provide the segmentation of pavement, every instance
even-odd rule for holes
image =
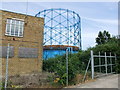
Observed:
[[[73,88],[118,88],[118,74],[115,74],[111,75],[98,78],[97,79],[90,82],[84,83],[85,84],[80,84],[70,87]]]

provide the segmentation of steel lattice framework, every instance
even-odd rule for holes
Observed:
[[[56,8],[58,9],[50,9],[44,10],[40,12],[37,15],[36,13],[36,17],[43,17],[44,19],[44,45],[63,45],[76,46],[80,48],[81,48],[81,27],[80,16],[76,13],[73,11],[66,9]]]

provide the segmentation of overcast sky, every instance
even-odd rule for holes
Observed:
[[[29,3],[23,2],[5,2],[3,3],[2,1],[2,7],[0,7],[1,9],[11,11],[13,12],[26,14],[34,16],[40,11],[45,10],[43,9],[57,8],[61,8],[68,9],[74,11],[80,15],[81,19],[81,27],[82,45],[82,49],[84,50],[88,48],[88,47],[92,47],[96,45],[95,40],[95,39],[97,36],[99,31],[101,31],[105,30],[109,31],[111,35],[117,35],[118,33],[118,24],[117,26],[118,20],[118,3],[116,2],[27,2]],[[28,7],[27,9],[27,5],[28,3]]]

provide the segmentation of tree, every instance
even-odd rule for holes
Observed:
[[[111,36],[108,31],[104,30],[102,33],[101,30],[98,34],[98,37],[96,38],[96,42],[98,45],[103,44],[107,42],[111,39]]]

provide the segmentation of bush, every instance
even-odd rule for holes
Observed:
[[[84,51],[80,50],[78,53],[74,54],[69,54],[68,62],[68,66],[69,70],[68,68],[69,76],[69,82],[70,82],[75,78],[77,74],[82,73],[84,72],[87,66],[88,62],[90,58],[90,51],[93,50],[94,52],[94,54],[98,54],[99,50],[101,53],[108,52],[116,53],[118,57],[117,58],[117,64],[116,69],[115,69],[117,73],[120,73],[120,59],[119,55],[120,51],[120,48],[118,44],[118,39],[114,38],[113,38],[108,42],[104,44],[98,45],[96,45],[96,46],[92,48],[88,48],[88,49]],[[67,77],[66,70],[66,55],[62,55],[64,56],[56,56],[55,58],[51,58],[47,60],[44,60],[43,63],[43,70],[50,72],[54,72],[60,79],[56,81],[59,83],[59,84],[64,86],[65,84],[66,86],[66,75]]]
[[[66,56],[64,55],[62,56],[56,56],[55,58],[51,58],[47,60],[44,60],[43,65],[43,70],[50,72],[55,72],[56,76],[57,76],[61,79],[57,82],[64,86],[65,84],[66,86],[66,75],[67,77],[66,70]],[[78,56],[80,54],[76,53],[78,54],[69,54],[69,56],[68,61],[69,59],[68,64],[68,69],[69,67],[68,71],[69,77],[68,76],[69,82],[75,77],[78,72],[79,74],[81,70],[83,66],[83,65],[81,61]]]

